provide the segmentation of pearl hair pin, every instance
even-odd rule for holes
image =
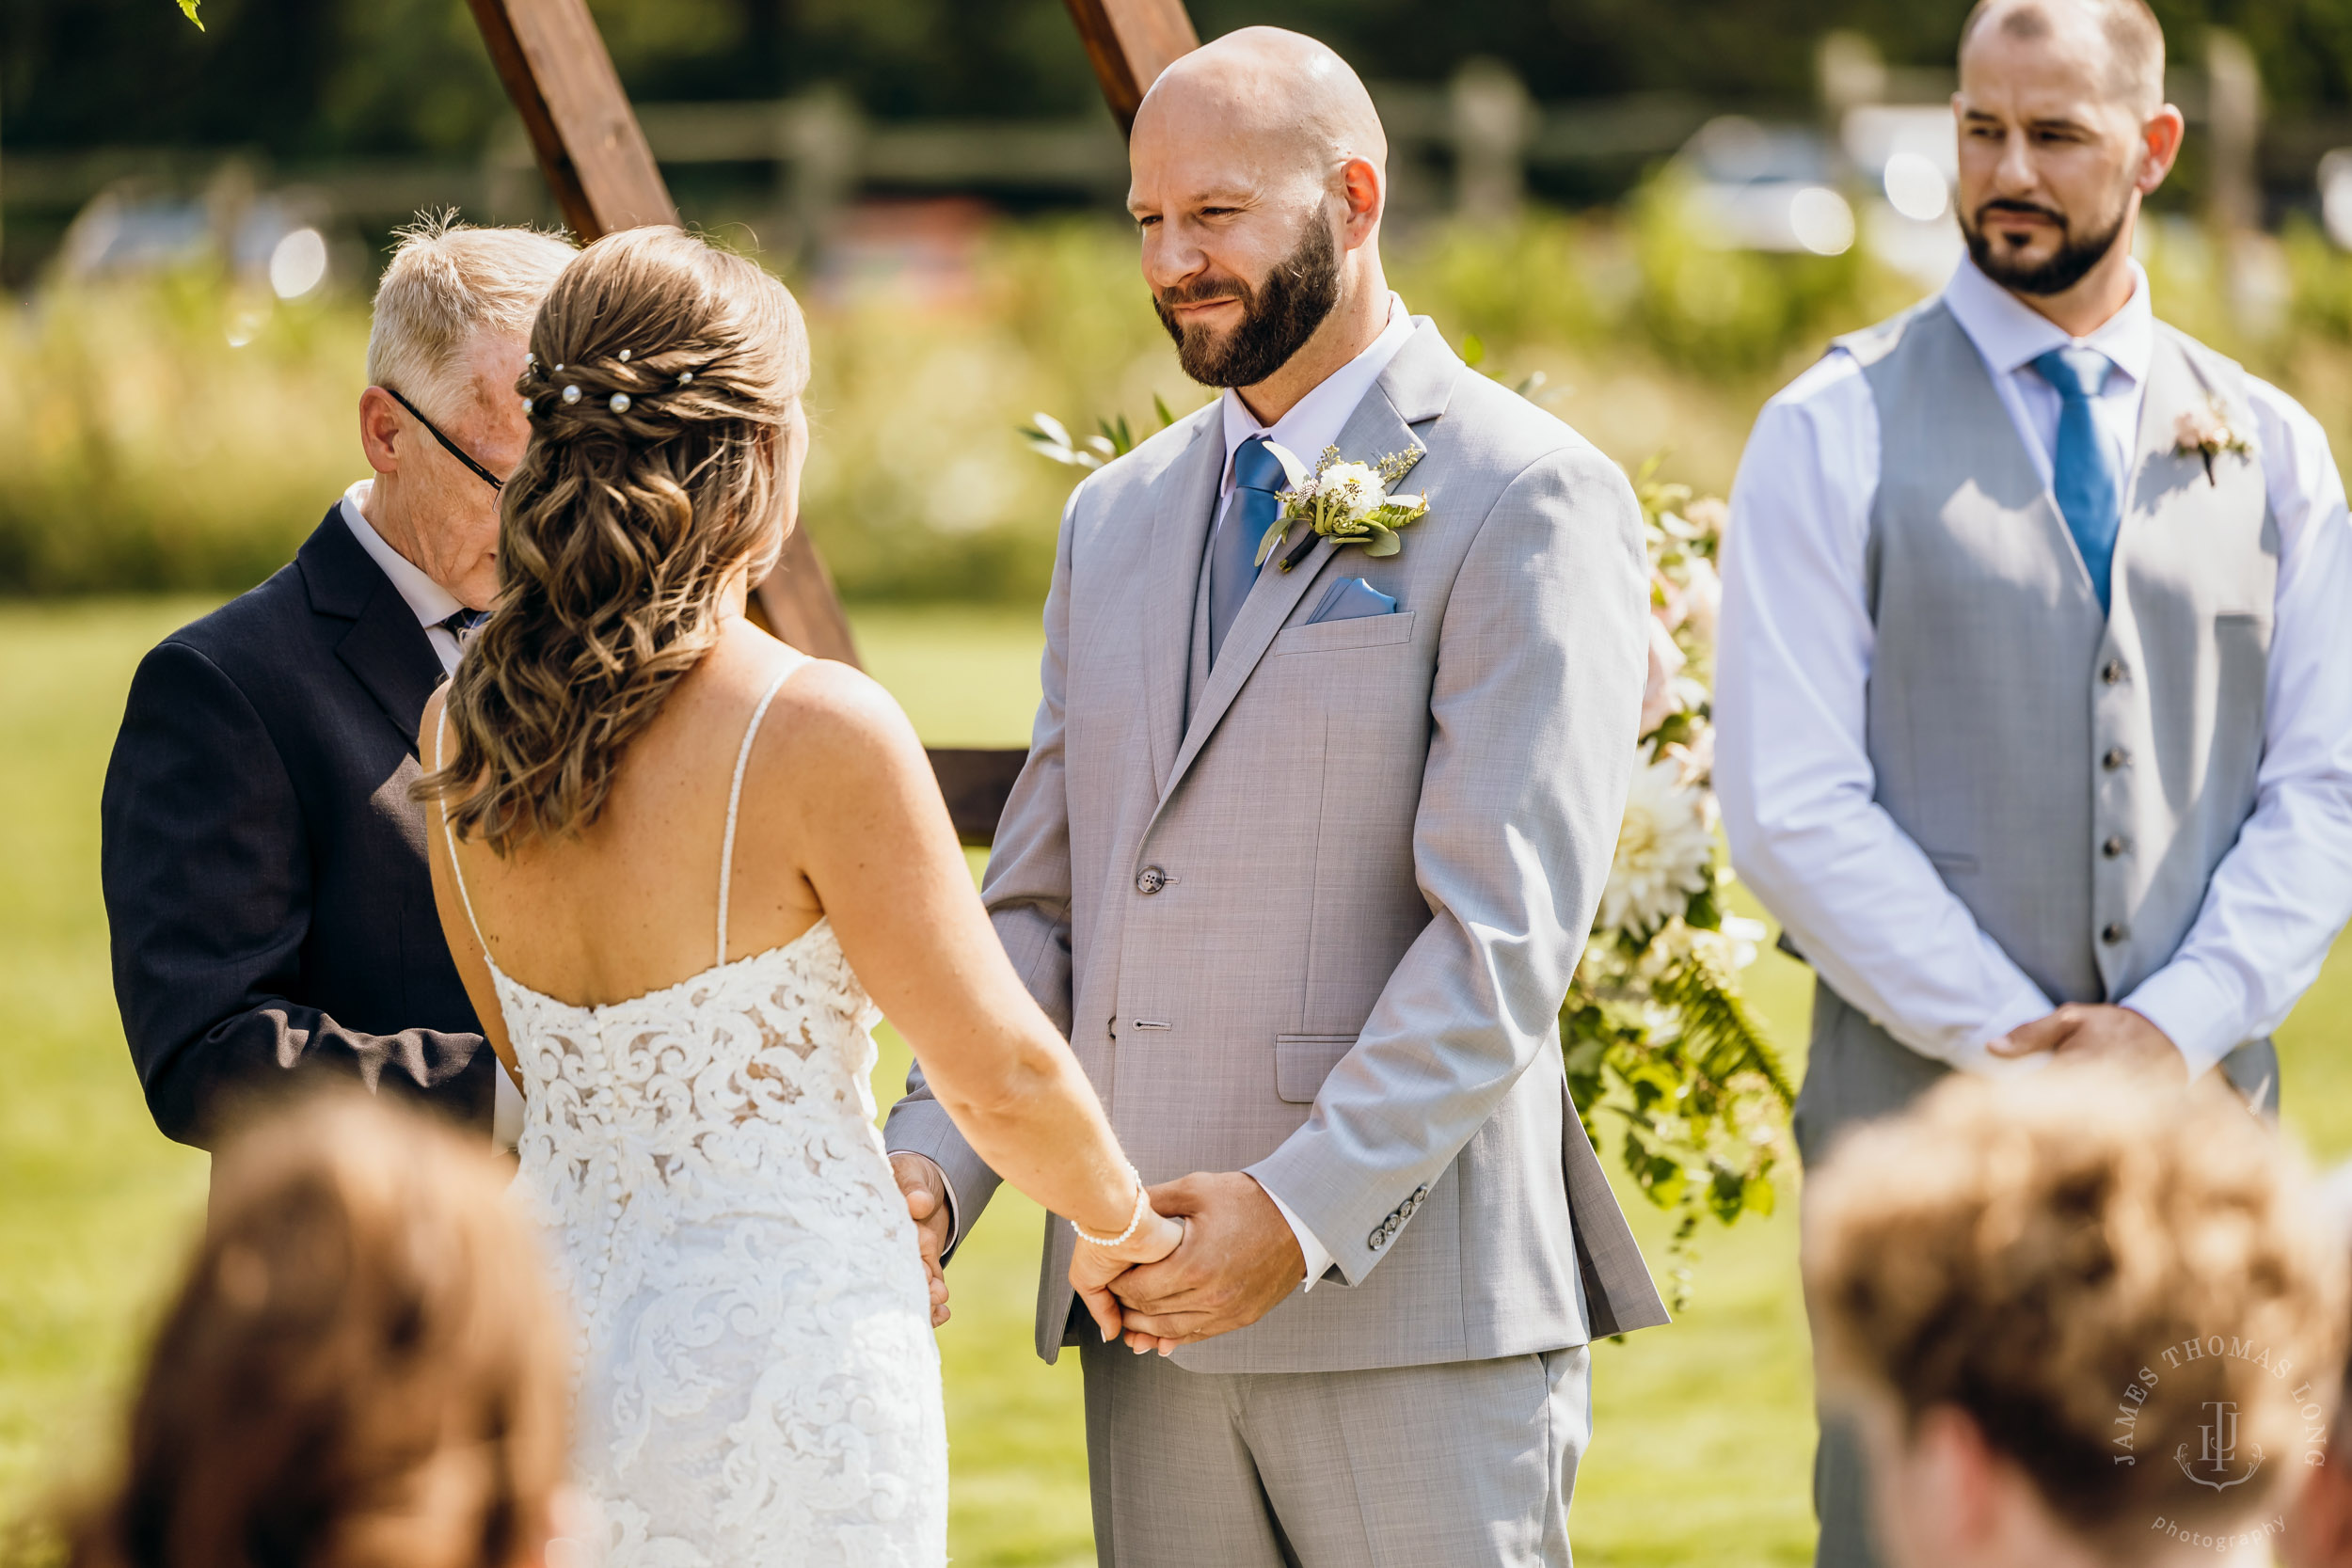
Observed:
[[[631,351],[628,349],[622,349],[617,356],[620,363],[628,363],[631,357]]]
[[[615,392],[610,397],[609,405],[614,414],[625,413],[631,406],[631,398],[625,392]]]
[[[531,418],[533,412],[535,400],[528,398],[523,400],[522,407],[527,420]]]
[[[679,386],[690,385],[694,379],[694,372],[691,371],[682,372],[678,380]]]
[[[563,402],[567,404],[574,404],[580,402],[582,394],[580,387],[576,385],[567,385],[563,388],[562,397]]]

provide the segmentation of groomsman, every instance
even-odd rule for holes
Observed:
[[[529,324],[572,248],[547,234],[431,224],[407,233],[376,293],[358,435],[373,477],[352,485],[289,564],[258,587],[164,641],[136,672],[103,790],[102,870],[122,1024],[154,1119],[168,1137],[213,1148],[244,1100],[333,1074],[421,1100],[482,1131],[514,1142],[521,1103],[486,1046],[442,938],[427,875],[422,808],[409,799],[421,712],[497,592],[498,489],[521,455],[529,431],[514,385],[526,358]]]
[[[1796,1137],[1808,1164],[1848,1125],[1899,1109],[1947,1072],[2019,1073],[2055,1057],[2113,1059],[2179,1079],[2220,1069],[2255,1105],[2276,1107],[2278,1069],[2268,1036],[2312,980],[2352,906],[2352,555],[2342,483],[2317,422],[2285,395],[2160,321],[2131,247],[2142,200],[2164,181],[2182,144],[2183,116],[2163,99],[2164,37],[2143,0],[1983,0],[1969,16],[1960,45],[1958,211],[1969,255],[1936,299],[1847,339],[1761,415],[1734,489],[1717,693],[1717,784],[1734,863],[1820,975]],[[1856,1460],[1833,1433],[1816,1467],[1821,1563],[1870,1562]]]

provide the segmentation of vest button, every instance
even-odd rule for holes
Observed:
[[[2126,847],[2125,840],[2119,835],[2107,837],[2102,845],[2101,851],[2104,857],[2110,860],[2118,858],[2122,855]]]
[[[2121,923],[2108,923],[2101,932],[2101,940],[2105,944],[2115,945],[2123,942],[2129,935],[2128,927]]]
[[[2102,766],[2106,770],[2112,771],[2122,768],[2131,761],[2130,754],[2126,749],[2119,746],[2111,748],[2102,757]]]
[[[2123,663],[2119,659],[2110,658],[2102,668],[2100,677],[2105,684],[2112,686],[2119,683],[2123,679],[2126,673]]]
[[[1168,879],[1163,869],[1155,864],[1145,868],[1138,875],[1136,880],[1136,888],[1139,894],[1147,896],[1158,894],[1168,885]]]

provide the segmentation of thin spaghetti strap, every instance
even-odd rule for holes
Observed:
[[[773,699],[799,666],[794,664],[779,673],[757,705],[748,723],[734,769],[725,819],[719,892],[717,929],[717,962],[723,967],[727,960],[731,879],[740,792],[754,741]]]
[[[437,803],[448,849],[452,878],[456,887],[470,927],[489,967],[496,968],[478,923],[457,858],[457,847],[445,797]],[[437,718],[435,753],[435,768],[437,772],[442,769],[446,725],[446,702]]]

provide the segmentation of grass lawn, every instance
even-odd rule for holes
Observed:
[[[0,1518],[23,1513],[54,1486],[104,1463],[120,1390],[201,1211],[207,1161],[157,1136],[142,1106],[114,1016],[96,877],[98,789],[129,674],[142,650],[201,606],[151,601],[0,611],[0,1053],[10,1093],[0,1099]],[[1809,1372],[1794,1270],[1793,1180],[1772,1219],[1704,1232],[1695,1302],[1676,1326],[1595,1349],[1597,1440],[1580,1479],[1572,1523],[1581,1562],[1726,1568],[1809,1560]],[[1028,1350],[1040,1214],[1009,1190],[998,1198],[950,1274],[957,1316],[942,1333],[955,1481],[951,1547],[964,1568],[1091,1562],[1075,1363],[1046,1370]],[[855,617],[868,667],[902,699],[926,738],[942,743],[1020,743],[1034,702],[1037,637],[1030,615],[958,610],[892,610]],[[2288,1118],[2324,1156],[2352,1154],[2352,1067],[2333,1046],[2352,1001],[2352,960],[2341,956],[2282,1035]],[[1792,1056],[1801,1053],[1809,980],[1776,954],[1751,972],[1751,995]],[[885,1030],[877,1098],[894,1094],[906,1053]],[[1628,1205],[1655,1261],[1667,1228],[1637,1200]]]

